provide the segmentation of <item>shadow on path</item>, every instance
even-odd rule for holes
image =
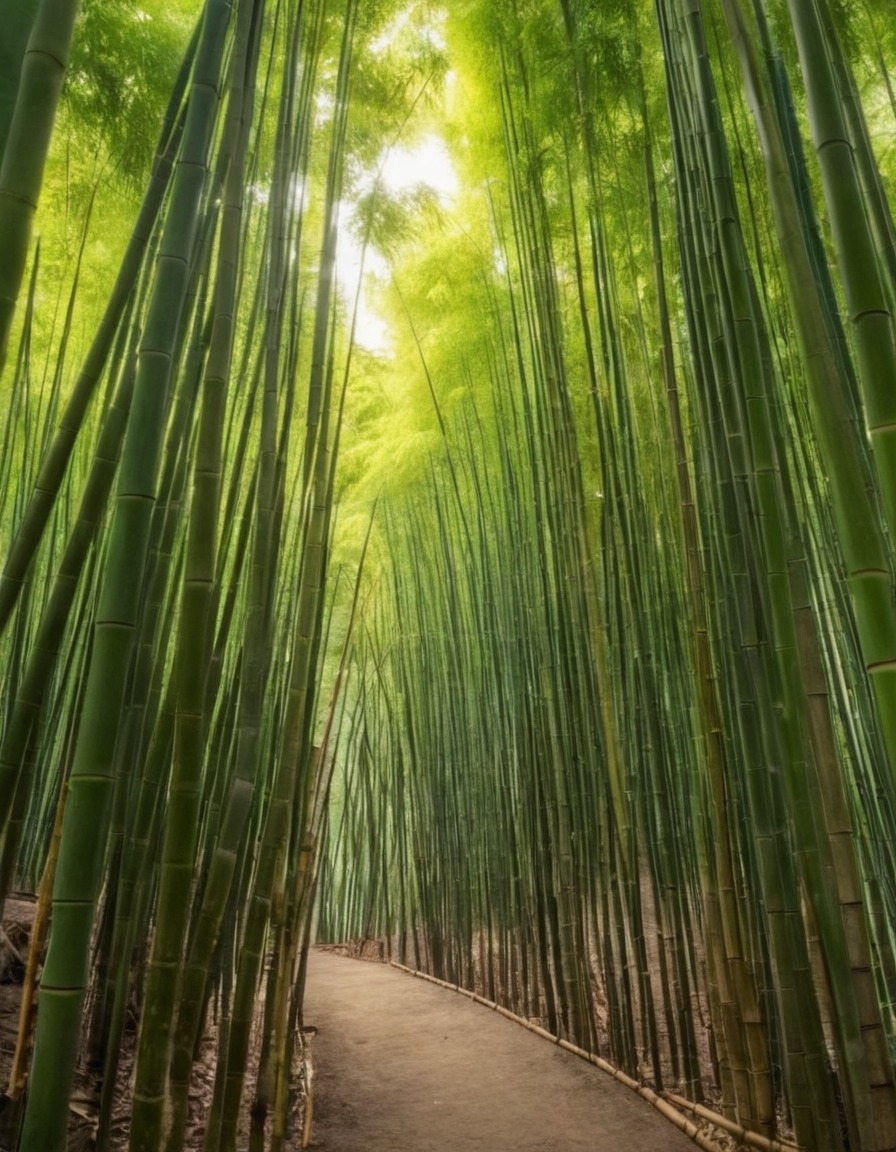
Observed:
[[[319,1029],[313,1043],[314,1081],[313,1149],[320,1152],[574,1152],[694,1152],[696,1146],[639,1097],[584,1061],[466,998],[380,964],[351,960],[337,954],[312,950],[305,1001],[305,1020]]]

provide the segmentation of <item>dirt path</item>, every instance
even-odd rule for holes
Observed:
[[[697,1146],[639,1097],[584,1061],[466,998],[380,964],[351,960],[334,953],[312,952],[305,1003],[305,1022],[320,1029],[313,1042],[314,1084],[313,1149],[322,1152],[604,1152],[693,1152]]]

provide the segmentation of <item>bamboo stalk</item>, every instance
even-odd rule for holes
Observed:
[[[668,1091],[663,1094],[678,1108],[691,1111],[736,1136],[738,1140],[767,1152],[800,1152],[798,1145],[778,1139],[772,1140],[743,1128],[722,1115],[709,1109],[705,1105],[690,1101],[674,1093]]]

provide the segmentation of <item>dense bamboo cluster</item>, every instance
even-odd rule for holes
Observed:
[[[208,1019],[215,1018],[214,1095],[203,1136],[205,1150],[282,1148],[293,1119],[305,954],[332,750],[324,721],[334,674],[325,636],[338,609],[337,648],[351,627],[351,579],[334,599],[329,573],[337,444],[348,362],[335,291],[335,253],[356,44],[376,34],[376,14],[368,11],[359,30],[357,0],[266,5],[263,0],[206,0],[173,88],[149,183],[95,336],[81,353],[72,334],[77,275],[62,336],[49,352],[34,346],[41,280],[37,255],[26,278],[30,233],[77,4],[40,1],[20,32],[21,80],[4,107],[0,176],[0,361],[7,347],[7,423],[0,471],[6,558],[0,584],[3,663],[0,756],[0,901],[19,891],[39,893],[24,992],[20,1044],[10,1076],[3,1139],[27,1152],[66,1148],[70,1098],[77,1071],[97,1094],[91,1122],[99,1149],[113,1146],[124,1100],[130,1100],[129,1146],[133,1151],[184,1147],[192,1076]],[[121,1060],[135,1011],[139,1022],[133,1068]],[[42,359],[56,366],[40,381]],[[34,1029],[34,983],[41,965]]]
[[[896,1088],[893,1077],[894,936],[894,612],[892,477],[894,306],[892,197],[873,134],[893,139],[892,91],[874,5],[848,12],[827,0],[656,0],[656,5],[560,3],[469,5],[448,20],[448,37],[481,48],[457,65],[495,113],[476,124],[498,144],[476,168],[489,218],[477,234],[475,303],[453,328],[427,301],[402,293],[440,433],[426,482],[390,501],[383,517],[384,571],[366,617],[323,878],[319,930],[323,938],[388,937],[396,959],[482,993],[659,1088],[718,1102],[730,1119],[766,1137],[788,1132],[808,1150],[896,1149]],[[413,250],[396,267],[396,278],[442,274]],[[469,247],[469,222],[453,243]]]
[[[0,902],[21,891],[38,896],[2,1138],[26,1152],[65,1148],[73,1084],[87,1076],[98,1148],[111,1148],[125,1100],[131,1152],[183,1149],[198,1057],[212,1030],[214,1097],[202,1135],[204,1151],[282,1149],[287,1141],[309,940],[379,937],[401,962],[478,992],[656,1089],[711,1103],[737,1128],[820,1152],[896,1152],[896,605],[893,542],[896,531],[896,231],[892,217],[895,40],[887,0],[406,0],[205,0],[171,92],[154,159],[117,272],[83,300],[95,217],[78,221],[70,295],[46,304],[60,263],[33,238],[59,110],[80,24],[76,0],[22,0],[0,39],[0,525]],[[392,312],[392,351],[355,349],[358,318],[339,289],[347,220],[378,259],[379,310]],[[390,192],[388,159],[421,125],[440,136],[464,182],[452,205],[435,191]],[[358,571],[373,504],[378,504],[367,574],[331,579],[332,556]]]

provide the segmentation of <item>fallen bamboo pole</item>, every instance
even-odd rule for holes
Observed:
[[[423,979],[445,989],[457,992],[490,1009],[560,1047],[587,1061],[641,1096],[666,1118],[687,1135],[705,1152],[722,1152],[721,1146],[705,1135],[680,1109],[685,1108],[706,1121],[735,1136],[741,1141],[764,1152],[801,1152],[797,1145],[767,1138],[746,1129],[705,1107],[668,1092],[661,1095],[637,1081],[599,1056],[583,1049],[512,1012],[506,1008],[456,984],[452,984],[394,961],[390,961],[391,966],[410,975]]]
[[[765,1152],[800,1152],[799,1146],[788,1141],[768,1138],[744,1128],[733,1121],[711,1110],[704,1105],[690,1101],[674,1093],[668,1091],[661,1094],[677,1107],[688,1110],[736,1136],[739,1140]]]

